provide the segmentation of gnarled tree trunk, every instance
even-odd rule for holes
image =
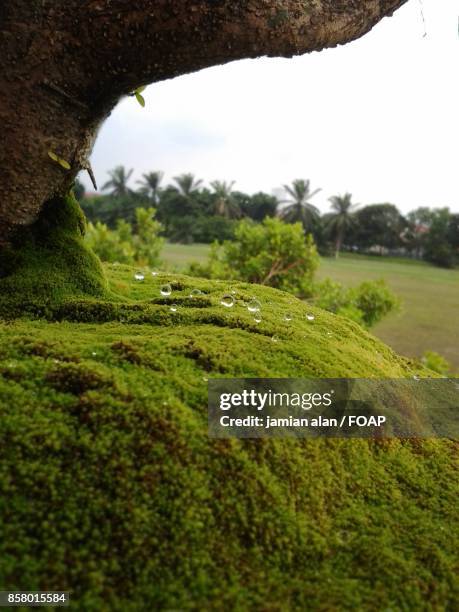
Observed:
[[[403,4],[406,0],[177,0],[2,0],[0,4],[0,55],[3,61],[0,76],[0,248],[7,245],[15,232],[35,221],[46,201],[67,191],[78,171],[86,166],[99,127],[122,96],[145,84],[166,79],[232,60],[262,56],[292,56],[348,42],[366,33],[380,20]],[[50,158],[49,152],[68,162],[71,169],[66,169]]]

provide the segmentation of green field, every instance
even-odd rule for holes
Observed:
[[[319,274],[320,278],[329,277],[348,286],[354,285],[365,280],[384,278],[390,287],[402,299],[402,307],[400,312],[390,315],[371,331],[401,354],[412,357],[419,357],[427,350],[433,350],[441,354],[458,369],[459,365],[459,270],[445,270],[420,262],[406,260],[359,256],[345,256],[337,260],[330,258],[322,259]],[[188,245],[166,244],[163,253],[163,258],[167,266],[183,269],[191,261],[205,261],[209,249],[208,245]]]

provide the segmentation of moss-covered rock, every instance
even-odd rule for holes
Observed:
[[[82,610],[436,610],[455,609],[459,601],[457,570],[459,524],[457,506],[459,487],[457,441],[211,440],[207,435],[207,380],[212,377],[292,377],[323,376],[401,377],[414,375],[416,367],[350,321],[310,307],[286,294],[269,288],[207,281],[175,275],[146,276],[144,283],[134,281],[134,271],[122,265],[108,269],[112,290],[123,298],[63,296],[39,318],[0,322],[0,584],[9,589],[72,590],[75,609]],[[253,296],[262,302],[263,321],[257,324],[245,306]],[[220,305],[222,295],[232,290],[237,304],[231,309]],[[173,289],[170,299],[160,294],[160,287],[169,282]],[[190,298],[193,288],[201,289],[202,295]],[[286,311],[292,314],[292,322],[284,321]]]

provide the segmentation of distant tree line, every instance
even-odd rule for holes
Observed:
[[[310,180],[297,179],[290,185],[283,185],[284,198],[261,192],[251,195],[235,190],[233,182],[213,181],[208,188],[192,174],[183,174],[174,178],[170,184],[165,184],[162,171],[145,173],[135,189],[130,186],[132,171],[119,166],[109,173],[110,179],[102,188],[105,194],[86,194],[83,185],[77,181],[74,189],[89,220],[93,223],[101,223],[114,230],[120,219],[135,226],[138,208],[156,208],[156,220],[161,223],[163,236],[172,242],[189,243],[207,243],[234,239],[237,224],[243,219],[258,222],[276,216],[288,223],[301,223],[305,234],[311,234],[321,254],[338,256],[343,251],[413,257],[426,260],[442,267],[453,267],[459,263],[459,214],[450,212],[448,208],[419,208],[403,216],[395,205],[386,203],[361,206],[353,203],[351,193],[330,197],[330,211],[323,215],[311,201],[320,189],[311,190]]]

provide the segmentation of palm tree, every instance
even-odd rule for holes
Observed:
[[[234,181],[228,183],[225,181],[211,181],[211,186],[214,191],[215,199],[214,213],[218,215],[230,219],[240,218],[241,214],[241,211],[233,195],[233,187],[235,183]]]
[[[159,196],[161,189],[160,185],[164,176],[163,172],[157,171],[153,171],[142,175],[142,180],[137,181],[141,186],[140,193],[148,197],[156,204],[157,204],[159,200]]]
[[[317,207],[309,202],[322,189],[317,189],[311,192],[309,180],[298,179],[293,182],[292,186],[284,185],[284,190],[290,198],[280,201],[280,205],[279,216],[284,220],[290,223],[301,222],[305,232],[310,230],[316,220],[320,217],[320,213]]]
[[[352,203],[352,196],[349,192],[342,196],[332,196],[329,200],[331,203],[332,213],[330,213],[327,224],[327,229],[335,235],[335,255],[338,259],[345,234],[349,228],[354,225],[355,221],[353,214],[358,205]]]
[[[188,200],[194,193],[198,191],[202,183],[202,180],[197,180],[193,174],[189,173],[185,173],[173,179],[177,185],[175,188],[178,192]]]
[[[126,196],[132,194],[132,190],[126,186],[133,172],[132,169],[127,172],[124,166],[121,165],[108,172],[110,179],[102,188],[102,190],[111,189],[111,195],[116,196]]]

